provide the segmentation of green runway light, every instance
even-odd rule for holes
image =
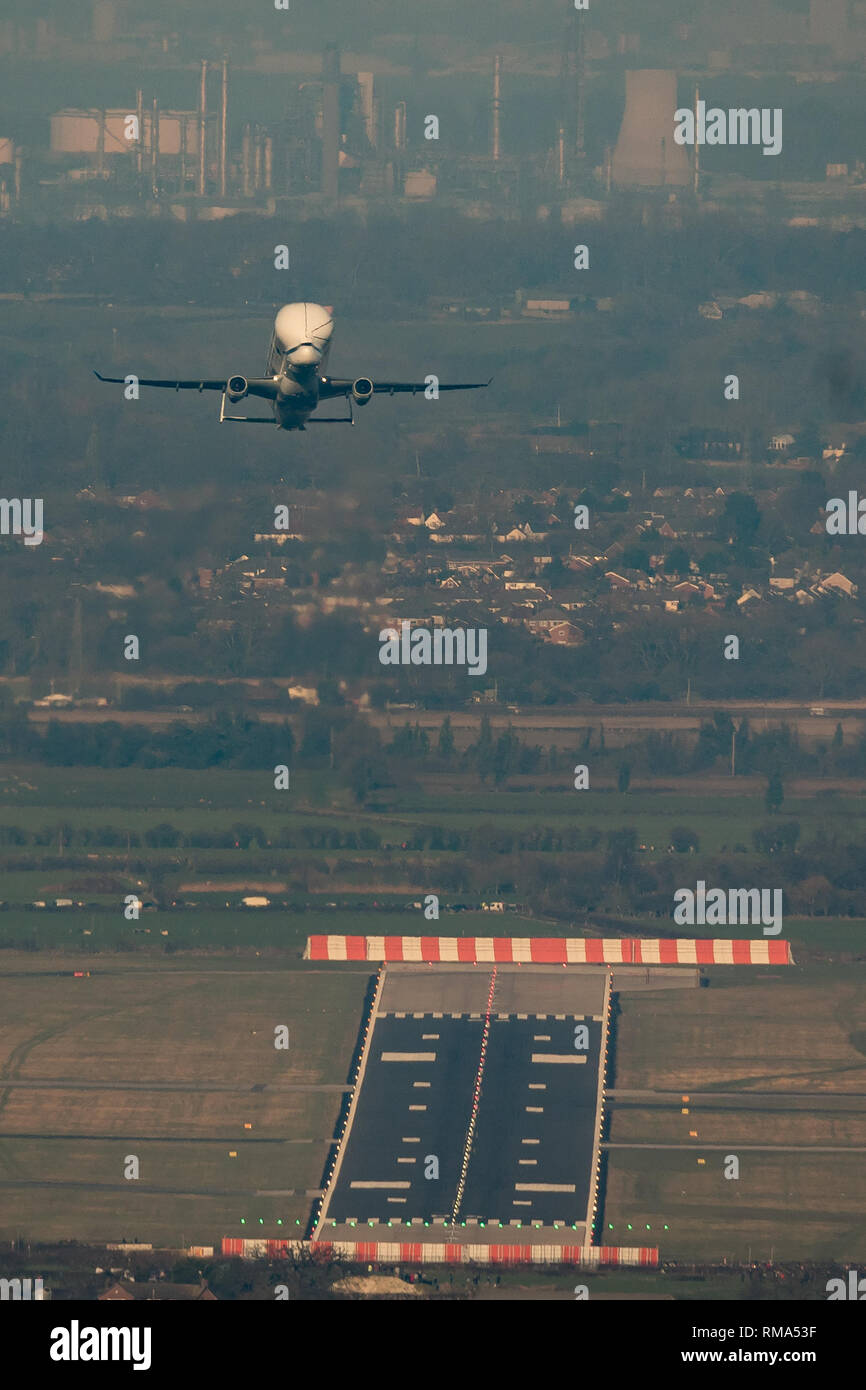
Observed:
[[[668,1230],[669,1228],[669,1227],[666,1223],[663,1228],[664,1230]]]
[[[612,1223],[608,1223],[608,1229],[613,1231],[614,1227]]]
[[[632,1223],[627,1223],[627,1228],[628,1230],[632,1230],[633,1228],[631,1224]]]
[[[648,1231],[651,1230],[651,1226],[648,1224],[647,1223],[646,1228]]]
[[[259,1218],[259,1224],[264,1224],[263,1219],[264,1218]]]
[[[283,1224],[282,1219],[277,1219],[277,1225],[280,1226]]]
[[[240,1224],[245,1224],[245,1218],[241,1218],[240,1220]]]

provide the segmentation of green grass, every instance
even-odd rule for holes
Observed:
[[[157,1243],[217,1243],[223,1234],[297,1235],[306,1223],[312,1200],[304,1193],[318,1187],[335,1131],[370,978],[368,971],[261,969],[174,968],[174,962],[130,968],[122,956],[101,959],[101,972],[80,981],[61,976],[50,959],[39,974],[20,956],[11,963],[24,967],[0,975],[0,1239],[142,1240]],[[139,1179],[124,1178],[127,1156],[140,1159]],[[288,1028],[289,1049],[274,1047],[274,1028]],[[32,1078],[73,1084],[37,1087],[26,1084]],[[305,1089],[325,1084],[338,1090]]]
[[[746,1262],[750,1252],[752,1260],[803,1260],[854,1261],[862,1257],[866,1236],[866,1203],[864,1199],[863,1155],[742,1154],[739,1180],[726,1180],[722,1153],[702,1153],[698,1147],[694,1153],[637,1151],[608,1153],[603,1239],[612,1244],[658,1244],[662,1259],[720,1262],[724,1259]],[[706,1157],[706,1165],[698,1166],[698,1157]]]

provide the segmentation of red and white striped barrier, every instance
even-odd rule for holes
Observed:
[[[380,1264],[492,1264],[496,1265],[563,1264],[588,1267],[609,1266],[658,1267],[659,1259],[658,1247],[588,1247],[577,1245],[427,1243],[417,1242],[342,1242],[248,1239],[223,1237],[221,1250],[224,1256],[238,1256],[248,1259],[281,1257],[301,1252],[359,1263]]]
[[[314,935],[308,938],[303,958],[330,961],[376,961],[485,964],[492,963],[677,965],[777,965],[794,964],[788,941],[771,939],[737,940],[722,939],[552,938],[381,936]]]

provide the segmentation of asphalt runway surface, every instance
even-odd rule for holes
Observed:
[[[493,1012],[477,1120],[459,1219],[497,1224],[563,1221],[569,1226],[586,1220],[591,1174],[602,1022],[583,1015],[500,1017]],[[464,1155],[483,1032],[483,1017],[378,1016],[365,1077],[340,1170],[327,1207],[327,1218],[337,1223],[450,1222]],[[588,1028],[588,1048],[574,1047],[577,1023]]]

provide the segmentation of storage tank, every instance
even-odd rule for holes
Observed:
[[[64,110],[51,117],[50,149],[53,154],[99,154],[101,146],[105,155],[123,155],[135,146],[127,137],[129,119],[137,113],[134,101],[129,107],[106,110]],[[198,118],[196,112],[163,110],[159,115],[158,148],[161,156],[180,154],[182,149],[191,156],[198,152]],[[145,145],[149,145],[152,115],[147,111],[142,120]]]

